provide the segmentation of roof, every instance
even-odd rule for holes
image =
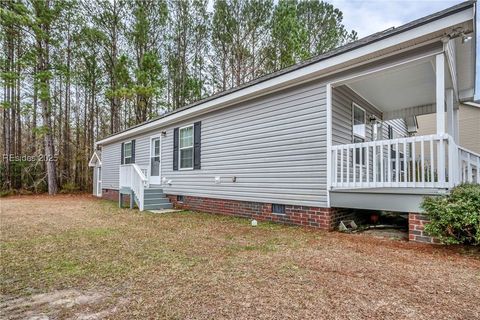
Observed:
[[[347,52],[369,45],[384,39],[412,29],[453,14],[474,6],[477,0],[470,0],[413,21],[396,28],[391,28],[371,35],[358,40],[339,47],[320,55],[313,57],[302,62],[263,76],[243,84],[221,92],[182,107],[126,129],[110,135],[102,139],[99,143],[104,140],[129,131],[160,119],[166,118],[183,111],[205,103],[231,94],[238,91],[255,85],[305,67],[334,57]]]
[[[89,167],[94,167],[98,164],[100,167],[102,163],[101,160],[101,151],[96,149],[92,155],[91,159],[89,161]]]

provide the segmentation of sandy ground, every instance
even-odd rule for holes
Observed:
[[[251,227],[248,220],[190,212],[154,214],[116,208],[115,203],[83,196],[26,196],[1,199],[0,236],[1,259],[0,264],[0,319],[312,319],[480,319],[480,252],[474,248],[430,246],[379,238],[373,235],[329,233],[261,222],[257,228]]]

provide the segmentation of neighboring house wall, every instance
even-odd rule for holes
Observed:
[[[149,167],[149,152],[150,136],[166,130],[166,136],[162,137],[161,158],[161,175],[165,178],[172,181],[172,185],[163,185],[164,193],[204,197],[285,204],[327,207],[326,174],[326,88],[324,83],[316,81],[292,88],[221,110],[212,112],[166,128],[160,128],[149,133],[130,138],[136,140],[136,164],[142,167]],[[201,140],[201,170],[173,171],[173,129],[196,122],[202,121]],[[104,189],[118,189],[121,142],[103,146],[103,163],[102,180]],[[215,176],[221,177],[221,184],[215,184]]]
[[[460,146],[480,154],[480,108],[467,105],[460,105],[459,110],[459,132]],[[416,135],[421,135],[436,134],[436,114],[428,114],[417,117],[418,127],[418,131]]]

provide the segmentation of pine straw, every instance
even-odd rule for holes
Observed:
[[[158,215],[117,208],[115,203],[82,195],[62,196],[23,196],[1,199],[1,242],[0,283],[3,317],[14,318],[36,315],[47,315],[54,318],[83,317],[122,319],[151,318],[209,319],[214,318],[249,319],[325,318],[332,319],[469,319],[480,318],[480,255],[479,250],[459,247],[449,248],[378,239],[367,235],[346,235],[264,223],[253,229],[247,220],[200,213],[184,212]]]

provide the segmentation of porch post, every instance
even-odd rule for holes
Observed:
[[[458,152],[457,145],[458,143],[455,137],[455,129],[454,104],[454,90],[450,88],[446,90],[446,98],[447,120],[447,132],[449,136],[448,141],[448,178],[449,186],[452,187],[457,184],[458,176]]]
[[[436,55],[436,124],[436,131],[437,135],[441,135],[445,134],[445,58],[443,53]],[[445,154],[445,146],[444,142],[442,138],[438,141],[437,150],[437,165],[438,183],[440,187],[445,186],[446,178],[445,165],[446,167]]]
[[[445,58],[443,53],[436,55],[436,130],[437,134],[441,134],[445,133]]]

